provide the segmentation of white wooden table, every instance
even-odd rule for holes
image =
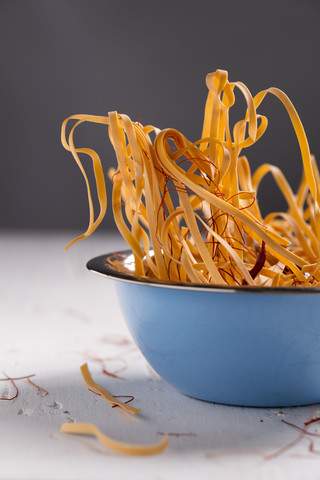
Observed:
[[[320,422],[311,424],[308,430],[319,437],[306,435],[283,421],[302,427],[305,422],[320,409],[320,405],[282,409],[261,409],[233,407],[208,403],[185,397],[160,378],[147,364],[132,342],[121,315],[112,282],[88,272],[85,267],[86,261],[96,255],[126,247],[118,236],[100,234],[78,244],[66,253],[62,250],[74,234],[14,233],[0,232],[0,372],[0,377],[18,377],[36,374],[29,379],[49,392],[46,397],[25,379],[15,381],[19,394],[15,400],[0,400],[0,478],[8,480],[29,479],[113,479],[139,480],[200,479],[283,479],[320,478]],[[160,454],[149,457],[124,456],[105,449],[95,438],[60,434],[60,426],[67,421],[93,422],[105,433],[116,439],[134,443],[151,443],[160,440],[160,431],[182,436],[171,435],[169,448]],[[94,379],[115,395],[134,395],[133,405],[142,409],[142,413],[133,418],[118,408],[113,408],[85,387],[78,367],[87,361]],[[0,398],[9,398],[16,393],[11,382],[0,381]],[[103,368],[121,378],[115,378],[102,373]]]

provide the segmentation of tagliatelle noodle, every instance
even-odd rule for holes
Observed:
[[[82,375],[87,387],[95,393],[101,396],[105,400],[112,405],[116,405],[120,407],[127,412],[135,415],[141,411],[141,410],[133,407],[125,403],[120,402],[114,397],[106,390],[102,387],[96,384],[93,380],[87,365],[85,362],[80,368]]]
[[[276,88],[272,87],[256,95],[255,102],[256,107],[259,105],[267,93],[270,93],[276,96],[284,105],[288,113],[296,133],[297,138],[299,143],[303,162],[304,170],[309,188],[312,195],[319,206],[320,200],[320,194],[319,189],[316,183],[311,162],[311,157],[308,143],[304,129],[300,119],[292,103],[285,93]]]
[[[123,454],[144,456],[156,454],[166,449],[169,443],[169,439],[168,434],[165,433],[161,441],[153,444],[145,445],[138,445],[130,444],[118,441],[102,433],[95,424],[87,423],[68,422],[63,424],[59,432],[68,434],[93,435],[98,439],[101,444],[110,449]]]
[[[263,177],[269,172],[272,174],[276,182],[284,196],[287,202],[292,216],[296,221],[301,230],[310,240],[311,246],[315,251],[312,255],[319,255],[319,242],[316,237],[314,233],[304,220],[301,210],[297,207],[296,199],[288,183],[280,169],[278,167],[268,164],[264,164],[259,167],[255,172],[252,181],[253,188],[257,191],[260,183]]]
[[[187,174],[168,157],[165,150],[164,143],[169,138],[174,138],[177,144],[182,138],[181,134],[172,129],[170,130],[164,130],[156,137],[155,144],[155,148],[161,158],[166,169],[182,183],[194,191],[202,198],[218,208],[232,215],[243,223],[249,226],[252,231],[259,237],[266,242],[269,247],[274,253],[278,253],[280,259],[280,256],[295,263],[299,266],[303,266],[305,264],[304,260],[298,257],[280,245],[274,238],[274,232],[272,235],[267,232],[267,229],[262,227],[256,222],[254,220],[250,214],[235,207],[230,203],[226,202],[189,179]]]
[[[101,222],[107,208],[104,176],[99,156],[90,148],[77,148],[74,144],[74,130],[86,121],[105,125],[116,154],[118,166],[109,173],[113,183],[112,206],[115,220],[119,230],[133,252],[136,266],[136,275],[168,281],[217,284],[215,285],[317,286],[320,281],[320,196],[319,187],[320,175],[314,158],[310,154],[308,143],[301,121],[290,100],[281,90],[273,87],[252,96],[248,88],[241,82],[229,82],[227,71],[218,70],[207,75],[208,96],[205,108],[202,137],[195,142],[191,142],[175,129],[162,130],[133,121],[126,115],[110,112],[107,116],[73,115],[63,122],[61,135],[63,146],[72,153],[84,177],[88,196],[90,217],[87,231],[69,244],[91,235]],[[258,167],[252,175],[248,158],[242,152],[261,138],[268,125],[267,117],[257,112],[268,93],[277,97],[287,110],[298,140],[302,156],[303,178],[295,195],[280,169],[274,165],[266,164]],[[288,212],[271,212],[263,219],[258,203],[257,194],[259,186],[268,172],[272,175],[288,204]],[[82,160],[84,155],[92,159],[100,211],[95,215],[90,186]],[[243,96],[247,106],[246,114],[231,128],[229,121],[229,111],[235,103],[235,90]],[[266,256],[258,274],[253,279],[250,271],[258,272],[256,265],[261,243],[265,242]],[[75,121],[67,138],[66,127],[69,121]]]

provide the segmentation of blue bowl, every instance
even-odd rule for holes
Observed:
[[[320,288],[301,288],[219,287],[189,284],[167,283],[134,276],[134,259],[130,250],[96,257],[88,262],[87,267],[91,270],[102,274],[115,280],[120,306],[129,329],[136,343],[147,360],[157,373],[184,394],[203,400],[219,403],[242,406],[271,407],[305,405],[320,402]]]

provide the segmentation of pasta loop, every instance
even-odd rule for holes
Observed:
[[[315,287],[320,285],[320,176],[315,159],[310,153],[307,137],[297,112],[285,93],[273,86],[253,96],[243,82],[230,82],[226,71],[218,70],[206,76],[208,91],[205,107],[201,139],[191,143],[182,133],[174,129],[161,130],[151,125],[144,126],[139,122],[133,122],[127,115],[110,112],[107,116],[75,115],[69,117],[62,123],[61,138],[62,144],[73,156],[84,177],[89,205],[89,224],[87,230],[66,247],[92,234],[103,220],[107,206],[106,188],[100,157],[92,149],[75,147],[74,132],[79,125],[87,122],[105,124],[116,155],[117,167],[108,171],[113,184],[112,205],[116,226],[134,253],[137,276],[177,282],[238,286],[264,286],[283,287],[300,286]],[[259,111],[267,94],[275,96],[286,109],[300,147],[303,170],[302,180],[295,194],[277,165],[264,164],[251,173],[249,159],[242,152],[257,142],[266,130],[269,120]],[[287,203],[287,211],[269,213],[264,219],[258,203],[259,186],[267,174],[271,174]],[[244,115],[231,126],[229,120],[229,113],[236,100],[235,92],[243,96],[247,107]],[[97,213],[93,203],[91,186],[82,159],[88,156],[92,162],[99,205]],[[74,122],[67,135],[68,123]]]

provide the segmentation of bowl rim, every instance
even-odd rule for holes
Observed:
[[[201,291],[221,293],[258,294],[283,294],[287,295],[298,294],[320,294],[320,287],[266,287],[243,285],[245,286],[225,286],[201,284],[167,281],[155,279],[150,279],[146,277],[138,277],[129,272],[123,272],[115,269],[111,262],[116,257],[124,263],[132,264],[134,258],[132,251],[128,249],[114,252],[110,252],[93,258],[88,261],[86,265],[87,269],[103,276],[111,279],[138,285],[171,289],[190,291]]]

